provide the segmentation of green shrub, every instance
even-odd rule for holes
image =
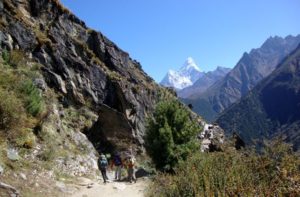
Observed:
[[[49,161],[49,162],[55,159],[53,158],[56,158],[57,154],[57,147],[56,147],[52,145],[48,145],[46,150],[45,148],[42,153],[39,155],[38,156],[41,160],[45,161]]]
[[[2,53],[2,58],[6,64],[7,62],[8,64],[9,58],[9,54],[7,50],[3,50]]]
[[[31,64],[27,64],[23,51],[16,50],[18,51],[11,51],[10,53],[2,52],[2,59],[4,59],[3,63],[0,63],[0,136],[9,142],[19,147],[31,148],[35,146],[36,140],[32,132],[33,129],[38,121],[37,116],[42,112],[44,103],[39,91],[33,83],[32,80],[40,76],[38,70],[40,65]]]
[[[180,163],[175,170],[175,175],[165,174],[161,174],[156,177],[148,195],[151,196],[238,196],[297,196],[300,192],[300,159],[291,150],[290,146],[279,141],[275,141],[267,144],[262,154],[258,154],[253,150],[236,151],[232,149],[227,149],[223,152],[205,153],[197,152],[193,154],[185,161]]]
[[[21,86],[21,92],[24,93],[25,97],[25,107],[28,113],[32,115],[32,116],[36,116],[40,113],[42,112],[43,106],[43,100],[38,89],[37,88],[33,83],[31,80],[27,80]]]
[[[196,141],[196,133],[201,130],[199,126],[189,118],[189,111],[181,104],[175,100],[171,100],[169,101],[163,101],[158,103],[152,118],[148,122],[147,131],[145,139],[146,147],[147,151],[158,169],[163,170],[172,171],[179,161],[187,158],[188,154],[199,149],[199,145]]]

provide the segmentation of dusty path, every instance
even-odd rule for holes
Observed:
[[[77,186],[76,184],[76,189],[73,194],[72,194],[68,196],[77,197],[141,197],[145,196],[145,192],[149,184],[150,180],[146,178],[140,178],[136,183],[120,182],[116,182],[112,181],[108,183],[104,184],[102,180],[94,181],[87,179],[81,179],[81,181]],[[112,180],[112,173],[108,173],[108,177]]]

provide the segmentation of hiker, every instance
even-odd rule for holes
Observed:
[[[134,170],[135,164],[135,160],[133,156],[129,156],[127,159],[126,164],[128,176],[128,180],[131,184],[132,182],[133,180],[136,184],[136,179]]]
[[[120,181],[121,179],[121,172],[123,165],[122,159],[121,158],[119,154],[120,153],[116,153],[114,156],[111,167],[113,167],[113,165],[116,166],[115,173],[115,180],[116,180]]]
[[[108,162],[104,154],[102,152],[98,160],[98,166],[101,172],[104,182],[105,183],[107,182],[108,178],[106,173],[107,165],[108,167]]]

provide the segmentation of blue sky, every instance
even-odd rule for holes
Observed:
[[[75,0],[61,0],[62,3],[86,23],[89,27],[100,31],[104,34],[121,48],[129,53],[132,58],[140,62],[144,70],[153,78],[159,82],[164,76],[169,69],[178,69],[189,56],[193,57],[196,62],[202,70],[207,71],[212,70],[218,66],[233,67],[237,62],[244,52],[248,52],[253,48],[258,48],[268,37],[277,35],[284,37],[290,34],[295,35],[300,34],[300,0],[294,0],[175,0],[87,0],[83,1]]]

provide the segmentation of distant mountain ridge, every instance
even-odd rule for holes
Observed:
[[[178,71],[170,70],[168,72],[161,82],[160,84],[166,87],[172,87],[176,89],[182,89],[186,87],[191,86],[197,79],[203,75],[203,72],[200,71],[200,69],[195,62],[192,57],[188,57],[184,64],[183,65]]]
[[[249,142],[265,138],[269,139],[278,136],[283,136],[287,142],[291,142],[296,150],[300,148],[300,44],[295,51],[286,57],[273,73],[263,80],[239,102],[223,112],[216,122],[229,134],[233,132],[239,132],[243,139]]]
[[[219,66],[213,71],[210,71],[206,73],[205,73],[191,86],[190,86],[178,91],[178,96],[181,98],[187,98],[195,94],[199,94],[199,93],[203,92],[212,85],[219,80],[220,80],[232,69]]]
[[[296,36],[289,36],[282,38],[277,36],[268,38],[260,48],[254,49],[249,53],[244,53],[242,57],[237,64],[224,78],[208,88],[205,92],[192,95],[184,100],[185,103],[194,105],[194,111],[203,116],[207,120],[211,121],[215,119],[217,115],[227,108],[246,94],[259,82],[264,78],[270,74],[283,59],[285,57],[295,49],[300,42],[300,35]]]

